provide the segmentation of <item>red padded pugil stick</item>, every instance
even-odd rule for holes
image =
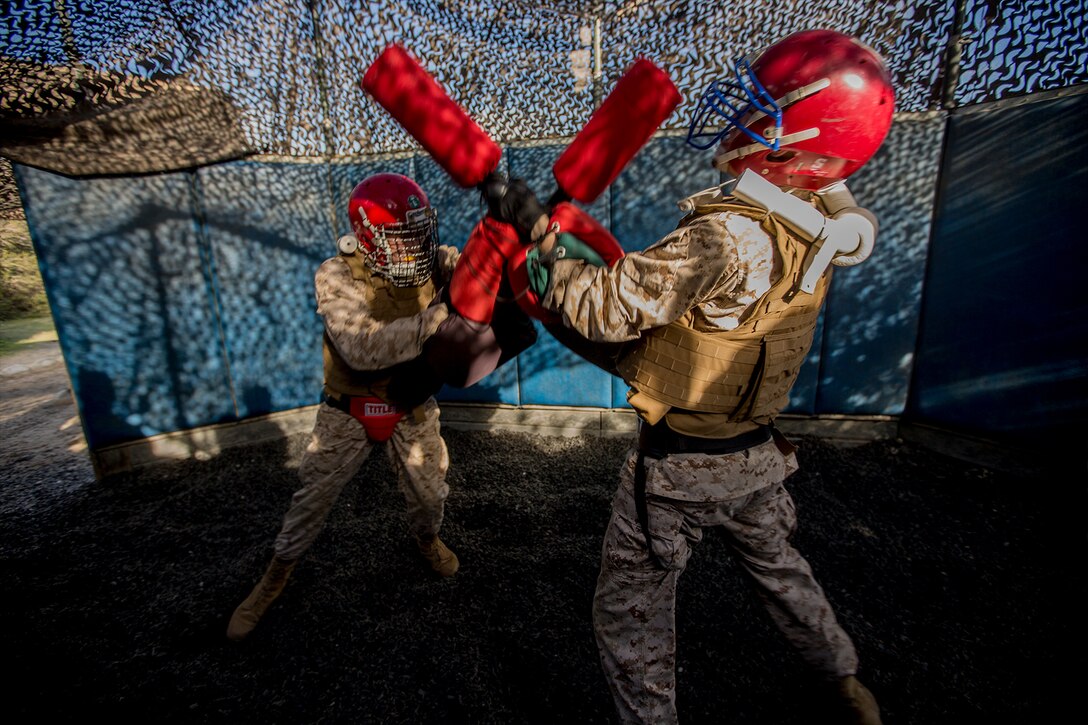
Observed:
[[[390,43],[369,67],[361,82],[361,87],[394,117],[404,128],[452,178],[462,188],[476,188],[498,165],[502,151],[458,104],[453,101],[437,83],[404,48]]]
[[[682,98],[669,76],[649,60],[640,57],[629,69],[552,167],[559,188],[550,205],[567,198],[590,204],[606,189],[676,107]]]

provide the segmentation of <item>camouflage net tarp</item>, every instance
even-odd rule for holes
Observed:
[[[1088,81],[1083,0],[1001,2],[997,0],[882,2],[836,0],[712,3],[690,0],[609,2],[478,0],[347,2],[343,0],[240,0],[230,3],[195,0],[8,0],[0,23],[0,157],[67,175],[132,174],[182,169],[250,155],[333,158],[412,151],[414,143],[358,86],[362,73],[387,43],[398,42],[408,48],[499,143],[571,137],[580,126],[635,57],[646,56],[665,69],[690,102],[712,80],[727,75],[730,60],[804,28],[827,27],[855,34],[884,56],[895,78],[899,113],[923,112],[1070,86]],[[663,130],[682,130],[688,117],[677,111]]]

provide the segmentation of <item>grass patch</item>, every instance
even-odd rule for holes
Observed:
[[[0,321],[34,318],[50,314],[37,259],[30,238],[29,230],[24,220],[0,220]]]
[[[0,356],[8,355],[23,349],[29,349],[41,343],[57,341],[57,335],[51,316],[45,316],[25,318],[14,320],[0,321]]]

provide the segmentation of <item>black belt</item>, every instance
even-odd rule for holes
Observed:
[[[350,405],[351,396],[343,395],[338,399],[326,393],[323,397],[323,401],[328,405],[332,407],[340,410],[350,415],[351,414]]]
[[[772,425],[763,425],[753,430],[726,439],[700,438],[679,433],[668,427],[664,419],[654,425],[646,425],[640,421],[638,450],[633,483],[636,511],[645,539],[649,558],[659,568],[666,568],[653,550],[648,517],[648,509],[646,497],[646,483],[645,460],[647,456],[657,459],[676,453],[702,453],[712,455],[720,455],[740,451],[769,441],[772,437]]]
[[[694,437],[677,432],[668,427],[664,420],[652,426],[639,423],[639,451],[653,458],[660,458],[670,454],[681,453],[702,453],[712,455],[720,455],[740,451],[769,441],[772,437],[772,425],[763,425],[753,430],[725,439]]]

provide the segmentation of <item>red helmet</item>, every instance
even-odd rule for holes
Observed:
[[[736,82],[714,82],[707,90],[689,130],[688,143],[704,149],[720,141],[714,159],[715,167],[736,177],[749,167],[776,185],[815,190],[845,179],[864,165],[881,145],[890,127],[894,110],[894,93],[890,76],[879,54],[853,37],[831,30],[810,30],[792,34],[749,59],[736,61]],[[712,134],[705,129],[724,116],[727,128]]]
[[[420,186],[408,177],[394,173],[381,173],[369,177],[356,185],[349,198],[348,212],[351,225],[360,244],[365,261],[372,270],[389,279],[397,287],[412,287],[424,284],[431,276],[438,243],[437,215]]]

